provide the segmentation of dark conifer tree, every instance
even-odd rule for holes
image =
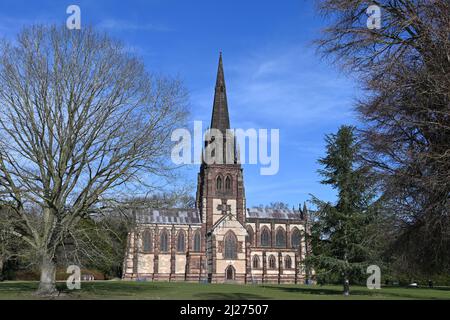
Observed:
[[[320,183],[332,186],[337,192],[337,202],[333,204],[313,197],[313,203],[317,208],[311,228],[312,253],[307,259],[307,264],[313,267],[319,277],[324,274],[336,278],[340,278],[344,285],[344,294],[348,296],[350,280],[354,280],[364,274],[368,265],[374,262],[374,249],[372,245],[373,224],[375,213],[374,196],[370,182],[370,169],[359,165],[358,159],[359,147],[354,134],[354,128],[349,126],[342,126],[337,133],[326,136],[327,148],[327,155],[318,161],[324,168],[318,171],[324,178]]]

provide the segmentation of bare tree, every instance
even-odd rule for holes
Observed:
[[[12,227],[12,223],[9,211],[4,207],[0,205],[0,280],[2,280],[3,267],[5,263],[16,255],[17,253],[16,247],[17,239],[15,239],[11,232]]]
[[[187,209],[191,209],[195,208],[196,204],[196,200],[192,193],[190,188],[180,188],[180,189],[163,192],[159,193],[149,194],[145,196],[139,197],[130,197],[126,199],[119,204],[115,204],[115,208],[146,207],[157,209],[165,209],[172,208]]]
[[[148,177],[164,176],[174,169],[169,161],[170,136],[173,129],[181,125],[186,115],[186,94],[180,81],[148,74],[142,62],[128,53],[121,44],[91,29],[71,31],[63,27],[33,26],[23,30],[15,42],[4,42],[0,49],[0,181],[2,196],[6,198],[18,222],[13,234],[29,245],[38,256],[41,275],[38,294],[55,294],[55,252],[67,236],[102,198],[113,195],[127,186],[142,186],[149,182]],[[41,210],[35,215],[29,215],[27,208],[34,205]]]
[[[450,207],[450,4],[448,0],[324,0],[318,2],[320,8],[331,20],[330,26],[325,30],[323,39],[319,41],[320,50],[360,78],[367,95],[360,102],[357,109],[364,123],[362,134],[365,144],[365,159],[378,172],[387,209],[395,216],[392,229],[385,232],[392,235],[395,252],[403,262],[418,270],[442,272],[449,267],[450,235],[449,213]],[[381,29],[369,29],[366,24],[368,17],[366,11],[370,5],[377,5],[381,10]]]
[[[266,209],[281,210],[289,210],[290,208],[289,204],[282,202],[271,202],[270,204],[266,206]]]

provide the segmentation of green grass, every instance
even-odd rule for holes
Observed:
[[[151,300],[168,299],[208,300],[217,299],[232,300],[277,299],[281,300],[288,299],[313,299],[317,300],[328,299],[450,299],[450,287],[443,287],[431,289],[427,288],[412,288],[390,287],[377,290],[370,290],[364,287],[358,286],[351,287],[351,296],[343,297],[341,286],[268,285],[244,285],[222,284],[195,284],[189,283],[143,282],[102,281],[81,283],[81,290],[70,291],[66,289],[64,283],[59,283],[58,287],[65,294],[58,299],[147,299]],[[38,286],[38,282],[2,282],[0,286],[0,300],[9,299],[38,299],[33,294]]]

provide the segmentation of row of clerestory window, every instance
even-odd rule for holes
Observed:
[[[278,228],[275,234],[275,242],[276,243],[272,244],[272,240],[271,231],[265,225],[260,232],[260,247],[270,247],[287,248],[287,244],[286,240],[287,238],[286,231],[281,227]],[[291,248],[297,248],[300,246],[301,238],[301,233],[298,228],[294,228],[291,232]],[[254,234],[253,230],[251,226],[247,226],[247,237],[246,241],[252,245],[256,245],[254,243]]]
[[[153,233],[149,230],[145,230],[142,236],[143,252],[148,253],[153,252],[154,248],[153,243]],[[170,252],[170,239],[169,234],[167,230],[161,230],[159,237],[159,252]],[[181,229],[178,233],[176,241],[176,252],[186,252],[186,238],[185,231]],[[201,236],[200,231],[196,231],[193,238],[193,245],[192,250],[195,252],[201,252]]]

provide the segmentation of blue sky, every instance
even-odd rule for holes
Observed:
[[[185,1],[160,0],[96,1],[59,1],[0,0],[0,34],[10,38],[19,31],[21,26],[33,23],[65,23],[67,18],[66,7],[72,4],[80,5],[82,12],[82,25],[93,25],[122,40],[129,49],[143,58],[149,71],[168,74],[182,78],[190,94],[190,104],[192,119],[210,122],[219,50],[223,52],[225,73],[232,126],[239,128],[280,128],[280,172],[273,176],[260,176],[258,166],[248,165],[244,166],[247,202],[248,206],[279,201],[288,202],[291,206],[310,199],[310,193],[326,200],[334,200],[334,191],[319,183],[317,159],[324,155],[324,134],[335,132],[341,124],[357,124],[357,118],[352,109],[359,90],[353,80],[340,74],[339,70],[319,58],[311,42],[318,37],[326,22],[314,11],[313,1],[308,0],[262,1],[251,0],[243,1],[232,0],[222,1],[209,0]],[[195,186],[198,165],[187,170],[184,177]]]

